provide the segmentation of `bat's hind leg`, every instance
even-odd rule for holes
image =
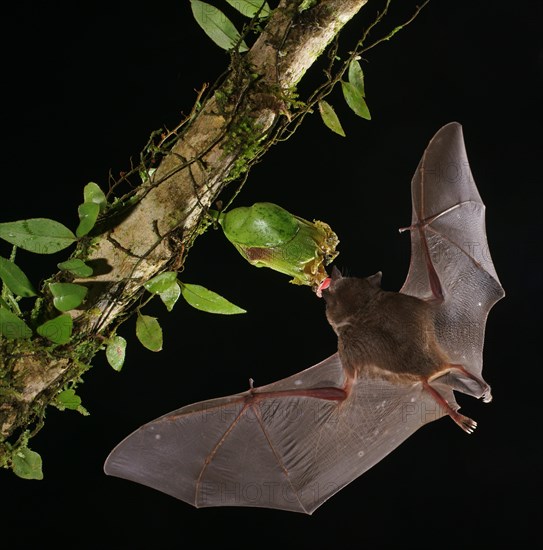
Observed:
[[[471,373],[463,365],[450,363],[443,366],[437,373],[422,381],[424,389],[432,396],[437,403],[455,422],[459,426],[467,433],[472,433],[478,425],[474,420],[459,413],[430,383],[436,381],[447,386],[452,390],[456,390],[481,399],[485,402],[490,402],[492,398],[490,387],[483,379]],[[451,402],[455,403],[453,397]]]
[[[453,419],[455,423],[467,433],[470,434],[477,428],[477,422],[461,414],[451,406],[443,396],[434,388],[430,384],[427,380],[423,380],[422,383],[424,388],[434,399],[441,408]]]

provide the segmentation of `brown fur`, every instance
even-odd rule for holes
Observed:
[[[327,317],[338,336],[338,349],[344,366],[355,373],[365,369],[371,371],[373,367],[400,378],[428,378],[442,369],[448,358],[437,344],[435,336],[432,305],[417,298],[395,292],[383,291],[379,286],[378,276],[363,279],[338,276],[336,273],[329,288],[323,293],[327,306]]]

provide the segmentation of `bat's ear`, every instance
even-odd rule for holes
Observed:
[[[382,272],[380,271],[371,276],[367,277],[368,282],[373,286],[381,289]]]
[[[332,281],[335,281],[343,278],[341,273],[337,267],[335,266],[333,266],[331,276]]]

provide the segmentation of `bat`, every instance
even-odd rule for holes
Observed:
[[[252,387],[241,393],[185,406],[140,427],[113,449],[104,466],[106,474],[128,479],[164,492],[197,507],[220,506],[249,506],[273,508],[310,514],[325,501],[385,457],[422,426],[447,415],[465,432],[472,433],[477,422],[459,413],[454,390],[490,402],[491,389],[482,377],[482,353],[486,320],[490,308],[505,295],[488,250],[485,227],[485,208],[471,174],[460,124],[452,122],[439,130],[427,147],[412,180],[412,222],[408,229],[411,234],[411,259],[406,281],[399,292],[381,290],[381,272],[366,278],[343,277],[335,267],[320,290],[326,303],[326,316],[338,338],[338,351],[322,362],[282,380],[260,387]]]

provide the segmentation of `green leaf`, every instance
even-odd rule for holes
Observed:
[[[49,288],[54,297],[53,304],[60,312],[68,311],[77,308],[83,301],[87,293],[88,289],[84,286],[72,283],[49,283]]]
[[[360,63],[356,60],[350,61],[348,72],[348,78],[349,82],[353,85],[362,96],[365,97],[364,80],[364,75]]]
[[[145,168],[138,171],[141,179],[143,183],[145,183],[151,179],[156,171],[156,168]]]
[[[29,479],[42,480],[43,478],[42,465],[42,460],[40,455],[26,447],[22,447],[15,452],[12,456],[12,471],[18,476],[24,479]]]
[[[107,203],[105,194],[97,184],[93,182],[89,182],[84,188],[84,203],[94,203],[98,205],[101,213],[106,207]]]
[[[158,321],[156,318],[146,315],[139,314],[136,323],[136,335],[138,339],[143,346],[151,351],[157,352],[162,349],[163,339],[162,330]]]
[[[80,259],[71,259],[57,264],[58,268],[63,271],[67,271],[77,277],[90,277],[93,273],[93,269]]]
[[[363,96],[355,86],[353,83],[341,81],[342,88],[345,99],[350,108],[359,116],[365,119],[370,120],[371,116]]]
[[[98,215],[100,211],[100,207],[97,203],[91,202],[86,202],[78,206],[78,213],[80,220],[80,222],[76,230],[76,236],[80,238],[89,233],[95,225]]]
[[[57,400],[59,404],[63,407],[67,409],[74,410],[78,410],[81,405],[81,399],[76,393],[74,389],[67,389],[60,392],[57,396]]]
[[[160,298],[165,305],[168,311],[171,312],[174,306],[181,294],[181,289],[179,284],[176,281],[175,283],[162,292],[159,293]]]
[[[0,277],[5,284],[13,294],[23,297],[29,297],[34,296],[37,294],[33,286],[22,270],[14,263],[0,256]]]
[[[30,219],[12,222],[0,223],[0,237],[10,243],[28,251],[40,254],[51,254],[59,251],[71,245],[76,239],[75,235],[67,228],[60,223],[50,219],[43,218]]]
[[[261,19],[268,18],[271,12],[269,5],[263,0],[226,0],[228,3],[246,17],[251,18],[255,17],[262,5],[264,4],[259,14],[259,18]]]
[[[233,49],[240,39],[240,35],[233,24],[220,10],[213,6],[204,2],[197,0],[190,0],[193,14],[197,22],[212,41],[225,50],[229,50]],[[244,52],[249,49],[243,40],[239,45],[239,52]]]
[[[17,339],[30,338],[32,335],[32,331],[23,320],[13,313],[8,309],[4,307],[0,307],[0,336],[10,339]]]
[[[65,344],[69,342],[72,334],[73,321],[69,314],[63,314],[48,321],[37,327],[36,331],[41,336],[57,344]]]
[[[180,283],[182,295],[189,305],[197,309],[211,313],[220,314],[236,314],[245,313],[247,311],[235,305],[216,293],[207,289],[203,286],[185,283]]]
[[[321,100],[318,105],[320,114],[325,125],[331,130],[341,136],[345,137],[346,135],[336,114],[332,106],[324,100]]]
[[[176,284],[177,272],[171,271],[167,271],[169,272],[164,272],[152,278],[144,284],[145,289],[154,294],[160,293],[166,291],[170,287]]]
[[[107,360],[110,365],[114,370],[119,371],[122,369],[125,359],[126,350],[127,342],[123,337],[115,335],[108,342],[106,349],[106,356]]]

